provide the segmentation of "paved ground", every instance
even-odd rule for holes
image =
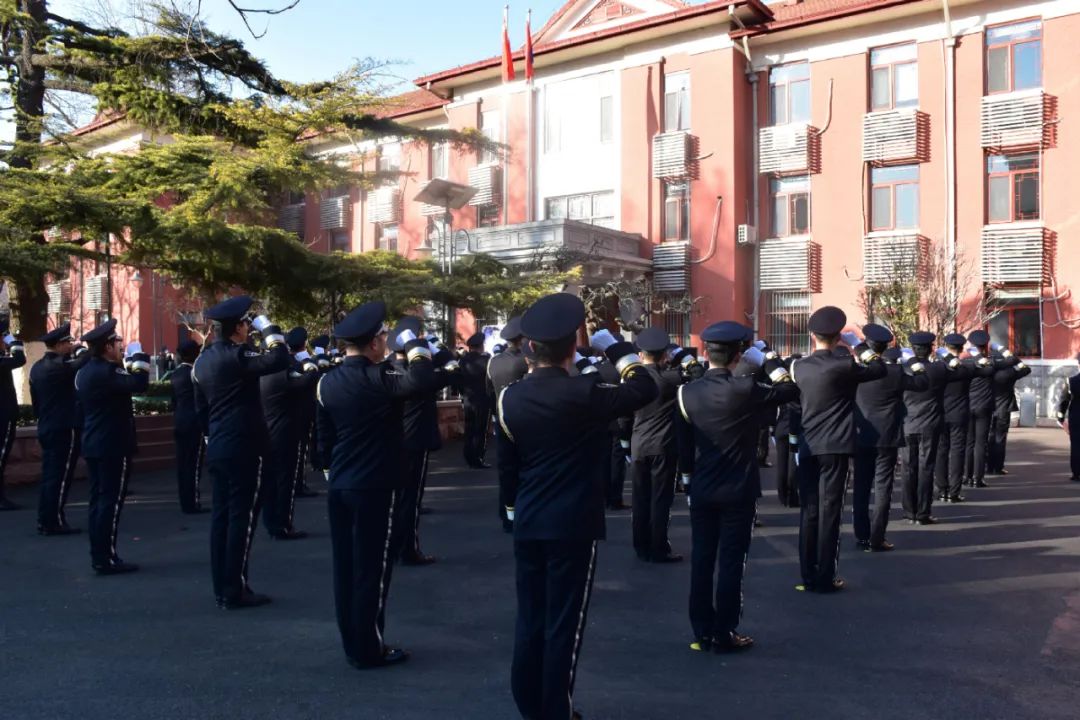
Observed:
[[[972,503],[938,508],[943,524],[926,529],[895,523],[890,534],[899,551],[885,556],[854,552],[846,514],[842,567],[850,589],[834,597],[796,594],[796,514],[778,507],[771,493],[761,503],[763,523],[751,549],[743,629],[759,641],[752,653],[737,657],[702,656],[686,650],[690,634],[686,617],[687,565],[651,566],[636,562],[629,547],[629,514],[609,515],[609,540],[602,548],[575,700],[588,718],[1002,718],[1076,719],[1080,702],[1080,485],[1068,483],[1060,430],[1026,430],[1010,436],[1012,474],[968,495]],[[495,472],[462,471],[456,445],[436,458],[427,498],[434,513],[423,518],[423,545],[442,559],[436,566],[396,570],[388,614],[388,638],[414,651],[407,666],[361,673],[344,664],[334,623],[324,498],[300,501],[298,525],[315,536],[302,542],[274,543],[261,531],[254,548],[251,578],[256,589],[274,595],[273,606],[229,614],[215,609],[209,587],[208,516],[180,516],[166,474],[138,478],[121,526],[121,555],[145,568],[134,576],[99,578],[90,572],[86,537],[38,538],[32,511],[0,515],[0,718],[229,718],[514,718],[508,680],[513,621],[512,553],[509,538],[495,526]],[[672,523],[672,541],[678,551],[689,550],[688,517],[679,497]],[[85,526],[85,484],[74,488],[72,518]],[[15,498],[32,503],[32,488],[25,488]]]

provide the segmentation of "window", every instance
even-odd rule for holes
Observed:
[[[392,252],[398,252],[398,224],[381,224],[376,226],[377,230],[376,249],[385,250]]]
[[[1010,155],[988,155],[987,160],[987,223],[1011,222],[1038,219],[1040,215],[1039,192],[1039,153],[1022,153]]]
[[[871,230],[913,229],[919,227],[919,170],[917,165],[871,168]]]
[[[803,62],[775,67],[770,70],[770,123],[775,125],[810,122],[810,71],[808,63]]]
[[[1042,79],[1041,20],[1030,20],[1015,24],[988,28],[986,32],[986,94],[1009,92],[1041,87]]]
[[[547,198],[545,205],[547,219],[571,219],[606,227],[613,228],[615,219],[615,197],[612,191],[600,192]]]
[[[871,74],[871,109],[875,111],[917,106],[918,102],[918,69],[915,43],[875,49],[870,51]]]
[[[784,357],[795,353],[808,354],[810,349],[808,325],[810,313],[810,294],[806,292],[776,291],[765,292],[764,338],[774,350]]]
[[[614,73],[600,73],[549,84],[545,87],[543,95],[543,153],[569,152],[611,143],[615,134]]]
[[[671,341],[683,347],[688,347],[691,341],[690,337],[691,320],[689,312],[668,309],[663,314],[663,327],[668,334]]]
[[[485,205],[481,205],[477,207],[477,227],[496,227],[500,224],[500,206],[497,204],[489,204]]]
[[[303,204],[305,203],[305,193],[302,191],[297,191],[289,190],[286,204],[290,205]]]
[[[689,183],[684,182],[664,182],[664,241],[682,241],[690,239],[690,202]]]
[[[331,231],[330,244],[331,251],[349,252],[351,249],[351,241],[350,232],[344,228]]]
[[[395,173],[399,172],[400,168],[401,147],[400,143],[387,143],[379,147],[378,168],[378,172]]]
[[[439,143],[431,146],[430,155],[430,176],[432,179],[439,178],[446,179],[449,174],[449,146],[443,143]]]
[[[1041,323],[1038,305],[1037,291],[1033,291],[1037,296],[1026,300],[1013,301],[990,319],[987,328],[993,342],[1011,348],[1019,357],[1034,358],[1041,357]]]
[[[664,116],[665,132],[681,131],[690,130],[690,79],[689,72],[672,73],[665,76]]]
[[[486,111],[481,113],[481,133],[489,140],[494,143],[498,143],[502,142],[501,135],[501,120],[499,111]],[[486,150],[481,150],[480,160],[480,164],[493,164],[498,162],[500,158],[500,153],[498,149]]]
[[[810,229],[809,206],[809,176],[786,178],[775,178],[770,181],[770,188],[772,200],[772,217],[771,236],[776,238],[809,234]]]

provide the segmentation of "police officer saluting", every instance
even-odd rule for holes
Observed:
[[[600,383],[598,372],[572,376],[576,334],[586,318],[583,303],[574,295],[559,293],[538,299],[521,318],[521,332],[530,340],[537,367],[524,379],[505,388],[498,397],[500,460],[511,473],[505,489],[508,513],[513,513],[517,600],[517,621],[511,683],[516,704],[524,718],[571,718],[575,672],[595,568],[596,542],[605,536],[604,504],[610,420],[645,406],[657,396],[656,382],[643,368],[630,343],[594,339],[594,346],[602,346],[624,379],[619,387]]]
[[[84,412],[82,450],[86,460],[90,482],[88,531],[90,541],[92,566],[101,576],[138,571],[137,565],[124,562],[117,554],[116,543],[130,461],[135,449],[135,443],[131,396],[144,391],[149,385],[150,358],[144,353],[133,351],[126,367],[122,363],[122,338],[115,333],[116,320],[112,319],[83,335],[81,339],[89,346],[90,359],[77,373],[75,379],[78,400]]]
[[[877,354],[859,342],[854,333],[844,333],[843,341],[853,348],[854,356],[836,351],[847,317],[838,307],[826,306],[812,313],[808,324],[814,348],[812,355],[791,362],[791,375],[801,393],[803,438],[800,453],[800,563],[803,582],[796,589],[824,593],[836,591],[844,588],[844,581],[836,575],[839,552],[840,524],[850,460],[856,449],[855,402],[858,385],[884,377],[886,370]]]
[[[9,333],[8,319],[0,320],[0,511],[19,509],[18,505],[7,499],[5,492],[5,469],[15,438],[17,422],[18,407],[13,378],[12,371],[25,365],[26,359],[22,342]]]
[[[853,523],[857,546],[866,551],[875,552],[891,551],[894,547],[885,537],[889,518],[898,451],[903,445],[904,391],[924,391],[930,386],[925,363],[914,360],[906,365],[899,362],[901,355],[897,348],[887,349],[894,337],[892,332],[881,325],[869,324],[863,328],[867,346],[884,358],[887,374],[880,379],[860,384],[856,394],[857,447],[854,464]],[[871,488],[874,493],[874,509],[871,517],[869,506]]]
[[[992,360],[984,356],[961,358],[961,365],[966,374],[962,373],[959,380],[946,384],[943,395],[943,427],[939,439],[934,477],[937,499],[942,502],[959,503],[965,499],[961,494],[964,479],[965,459],[968,446],[967,434],[971,426],[977,388],[990,386],[995,370]],[[959,358],[964,351],[965,335],[952,332],[944,337],[945,349],[954,357]],[[978,474],[981,480],[983,466],[980,462]]]
[[[750,648],[754,640],[736,632],[742,610],[742,580],[761,488],[757,455],[758,421],[761,406],[787,403],[799,395],[785,368],[775,359],[767,361],[764,353],[756,347],[740,350],[752,337],[752,329],[735,322],[721,322],[709,326],[701,333],[711,367],[703,377],[678,388],[679,462],[689,499],[692,536],[690,618],[695,638],[690,648],[701,651],[727,652]],[[752,375],[737,377],[732,373],[740,361],[763,369],[772,384],[759,383]],[[718,574],[714,589],[714,572]]]
[[[487,387],[487,373],[489,358],[483,351],[485,337],[483,333],[478,332],[468,338],[466,344],[468,351],[460,358],[460,390],[462,397],[465,429],[464,456],[468,466],[474,468],[486,468],[491,467],[485,461],[488,432],[488,424],[491,412]]]
[[[174,425],[174,438],[176,449],[178,495],[182,513],[197,514],[208,511],[201,506],[200,484],[205,451],[206,416],[197,412],[195,404],[195,390],[191,371],[200,349],[199,344],[189,338],[180,343],[177,349],[180,364],[169,377],[172,398]]]
[[[254,301],[249,296],[235,296],[205,311],[205,317],[213,322],[215,341],[196,360],[192,373],[195,382],[197,410],[208,413],[207,465],[213,482],[213,512],[211,526],[211,558],[213,585],[218,606],[224,609],[236,609],[263,605],[271,601],[268,596],[251,592],[247,579],[248,560],[257,520],[259,494],[263,475],[277,469],[264,467],[268,459],[267,429],[261,406],[259,381],[261,376],[282,371],[288,367],[290,358],[281,330],[262,315],[252,319],[247,315]],[[261,333],[266,345],[266,353],[260,353],[247,343],[252,326]]]
[[[503,352],[496,354],[488,363],[489,396],[493,402],[506,386],[525,377],[529,370],[522,348],[521,318],[516,316],[509,319],[499,335],[508,342]],[[507,517],[505,509],[507,505],[504,488],[514,470],[506,465],[507,459],[498,453],[497,458],[500,492],[498,510],[504,531],[508,532],[512,531],[512,521]],[[498,444],[496,448],[497,452],[504,445]]]
[[[636,337],[636,344],[641,350],[644,371],[652,378],[658,389],[657,397],[634,414],[629,472],[632,480],[632,512],[633,546],[639,559],[659,563],[680,562],[683,555],[673,554],[668,539],[668,528],[674,493],[677,453],[673,413],[676,394],[681,383],[681,377],[678,369],[664,369],[668,343],[668,334],[660,328],[646,328]]]
[[[1015,387],[1018,381],[1032,372],[1030,367],[1017,358],[1009,349],[993,343],[991,347],[996,362],[1006,365],[995,372],[994,379],[994,396],[995,406],[988,452],[988,474],[1001,475],[1008,474],[1005,468],[1007,437],[1011,422],[1011,413],[1018,408],[1015,392]]]
[[[319,457],[327,463],[329,515],[333,553],[334,587],[337,620],[348,663],[362,670],[406,661],[408,652],[386,646],[383,637],[385,605],[393,563],[390,552],[395,502],[402,486],[402,405],[404,400],[430,392],[436,381],[428,345],[409,331],[395,339],[406,353],[408,364],[403,374],[384,361],[387,348],[386,307],[383,302],[371,302],[354,309],[335,327],[335,335],[344,340],[346,357],[342,365],[320,379],[317,394]]]
[[[1058,422],[1066,431],[1070,439],[1070,459],[1071,481],[1080,483],[1080,372],[1068,378],[1056,408],[1056,418]],[[1080,361],[1080,355],[1076,358]]]
[[[67,523],[64,508],[80,451],[81,425],[74,381],[76,373],[91,357],[83,346],[79,358],[72,358],[73,339],[70,333],[70,323],[65,323],[40,338],[47,348],[44,356],[32,366],[30,373],[30,387],[32,403],[37,421],[37,436],[42,449],[42,472],[38,518],[38,533],[44,535],[66,535],[80,532]]]

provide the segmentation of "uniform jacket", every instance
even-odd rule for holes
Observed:
[[[1071,433],[1073,427],[1080,428],[1080,374],[1076,374],[1068,379],[1058,403],[1057,410],[1059,417],[1063,416],[1068,419]]]
[[[634,414],[627,414],[614,419],[608,426],[609,431],[617,440],[630,442],[634,423]],[[618,385],[622,381],[619,372],[607,358],[603,357],[599,363],[595,364],[600,381],[612,385]]]
[[[994,415],[1000,419],[1008,418],[1014,410],[1018,408],[1015,391],[1015,385],[1022,378],[1032,373],[1029,366],[1018,367],[1019,361],[1017,363],[999,370],[994,374],[994,392],[995,404]]]
[[[443,447],[438,425],[438,392],[451,384],[455,379],[455,374],[436,367],[434,373],[434,384],[427,392],[407,398],[403,407],[403,427],[402,448],[407,451],[434,451]],[[399,355],[392,362],[393,368],[402,375],[408,372],[407,362]]]
[[[420,357],[410,363],[405,372],[400,372],[389,362],[374,364],[363,356],[350,356],[332,372],[322,376],[318,384],[317,399],[318,456],[330,471],[330,489],[337,490],[393,489],[400,487],[404,476],[402,469],[403,405],[407,399],[431,393],[437,381],[432,361]]]
[[[515,508],[514,532],[515,540],[593,540],[605,537],[604,507],[610,449],[609,423],[618,416],[630,414],[654,400],[659,390],[649,373],[635,369],[619,386],[603,383],[596,373],[571,377],[562,367],[539,367],[522,380],[505,388],[496,401],[500,427],[498,434],[500,465],[505,457],[510,470],[501,478],[505,502]]]
[[[971,374],[969,369],[962,365],[954,370],[950,370],[945,362],[925,360],[926,373],[930,381],[929,386],[922,391],[909,390],[904,393],[906,412],[904,431],[906,435],[928,434],[938,432],[944,420],[944,398],[946,386],[951,383],[959,383],[970,378]]]
[[[975,415],[986,416],[993,414],[995,406],[994,395],[994,376],[998,370],[1014,366],[1019,362],[1019,358],[1015,357],[1005,358],[998,356],[990,358],[992,364],[989,372],[976,373],[970,383],[968,395],[969,400],[968,404],[970,412]],[[965,360],[966,363],[975,358]]]
[[[130,374],[122,366],[99,357],[93,357],[76,374],[75,383],[78,400],[83,410],[82,455],[87,458],[128,457],[134,454],[136,445],[132,405],[132,395],[146,391],[149,383],[149,374],[144,372]]]
[[[227,339],[217,341],[200,354],[193,366],[192,375],[195,382],[196,410],[207,414],[208,435],[207,456],[209,460],[250,457],[265,454],[268,437],[260,396],[260,377],[287,369],[291,358],[284,344],[280,344],[262,354],[246,345],[239,345]]]
[[[469,350],[459,360],[459,373],[457,381],[457,385],[463,401],[467,405],[486,406],[489,398],[487,383],[488,366],[490,359],[487,354]]]
[[[754,500],[761,495],[759,465],[756,453],[759,427],[757,420],[763,405],[774,406],[797,399],[799,391],[793,382],[785,382],[775,386],[759,382],[751,376],[734,376],[726,367],[707,370],[704,376],[678,388],[678,440],[679,466],[682,471],[691,473],[690,498],[694,507],[710,503],[731,503]]]
[[[664,455],[675,455],[677,451],[675,435],[675,398],[682,379],[677,369],[661,370],[654,365],[645,365],[644,369],[657,385],[658,394],[651,402],[634,413],[631,442],[631,454],[633,458]]]
[[[943,418],[946,423],[958,425],[962,425],[968,422],[972,413],[981,414],[989,413],[989,408],[984,411],[982,386],[991,387],[995,366],[993,362],[982,363],[976,358],[964,358],[961,362],[967,373],[962,379],[947,384],[944,389],[943,398]]]
[[[271,443],[298,443],[305,429],[310,427],[305,421],[311,416],[307,406],[311,399],[311,394],[319,380],[319,373],[315,371],[305,372],[301,363],[291,359],[288,369],[261,376],[259,380],[259,384],[263,410]]]
[[[920,392],[929,389],[930,379],[926,372],[914,374],[904,365],[886,363],[886,375],[879,379],[859,385],[856,396],[857,446],[872,448],[897,448],[904,445],[903,425],[906,411],[904,401],[904,391]]]
[[[886,373],[886,367],[880,359],[865,365],[858,364],[851,355],[844,355],[825,350],[820,350],[791,362],[791,374],[800,391],[803,440],[811,455],[836,454],[854,454],[856,446],[855,399],[858,384],[882,378]]]
[[[528,366],[521,350],[510,347],[502,352],[492,357],[488,363],[487,372],[490,393],[495,398],[503,389],[511,383],[521,379],[528,373]]]
[[[26,357],[24,353],[0,355],[0,422],[9,422],[17,416],[18,406],[12,371],[25,365]]]
[[[174,418],[174,432],[184,434],[206,434],[206,416],[199,413],[196,408],[195,399],[195,390],[192,375],[192,365],[188,363],[182,363],[170,376],[171,395]]]
[[[46,352],[44,356],[31,367],[30,374],[30,385],[31,399],[37,422],[37,432],[39,437],[54,433],[66,433],[75,428],[82,427],[81,410],[78,404],[75,387],[75,375],[90,359],[89,351],[76,359],[64,357],[54,352]]]

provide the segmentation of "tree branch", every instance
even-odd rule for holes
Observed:
[[[242,8],[233,0],[228,0],[230,6],[239,14],[247,29],[254,39],[260,39],[268,33],[269,26],[257,35],[249,23],[248,13],[255,14],[264,14],[270,16],[281,14],[290,10],[298,5],[301,0],[294,0],[287,5],[276,9],[270,8],[263,9],[253,8]]]

